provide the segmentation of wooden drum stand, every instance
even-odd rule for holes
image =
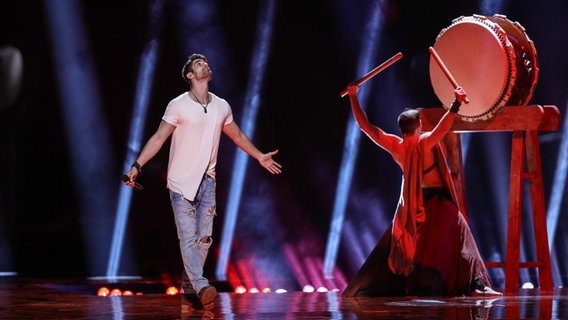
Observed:
[[[506,261],[502,262],[484,262],[487,268],[505,268],[505,295],[513,295],[518,293],[519,268],[538,268],[540,293],[551,293],[553,289],[551,266],[546,221],[546,216],[540,153],[538,138],[538,131],[554,131],[560,127],[561,119],[560,112],[556,106],[548,105],[531,105],[529,106],[506,106],[497,114],[487,121],[468,122],[457,117],[443,142],[446,146],[451,174],[456,188],[458,206],[467,219],[464,175],[460,136],[459,132],[489,132],[508,131],[512,132],[512,143],[511,158]],[[537,262],[519,262],[522,219],[522,195],[524,178],[529,181],[532,206],[532,212]],[[444,108],[421,109],[421,115],[423,130],[428,131],[432,130],[446,111]]]

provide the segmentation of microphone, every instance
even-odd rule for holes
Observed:
[[[125,182],[129,182],[130,180],[130,179],[126,174],[122,174],[121,176],[121,180]],[[134,182],[134,186],[136,189],[143,190],[143,186],[139,183],[135,181]]]

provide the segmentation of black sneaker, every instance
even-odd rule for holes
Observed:
[[[198,295],[199,300],[203,306],[207,306],[209,304],[213,302],[217,295],[217,291],[214,286],[209,285],[201,289]]]

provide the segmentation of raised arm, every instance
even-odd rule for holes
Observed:
[[[278,153],[278,150],[266,153],[262,153],[249,139],[241,130],[237,124],[234,121],[229,124],[223,127],[223,131],[237,146],[259,162],[260,165],[273,174],[280,174],[282,166],[277,162],[272,159],[272,156]]]
[[[432,131],[428,132],[422,135],[423,144],[425,148],[430,148],[437,144],[446,134],[450,129],[456,117],[458,112],[461,105],[466,99],[466,94],[463,88],[457,87],[454,91],[455,99],[450,107],[447,111],[442,117]]]
[[[378,127],[370,123],[365,113],[361,107],[357,95],[359,87],[355,85],[349,85],[347,88],[353,114],[361,130],[375,143],[388,152],[394,155],[397,146],[400,144],[401,138],[395,135],[389,134]]]

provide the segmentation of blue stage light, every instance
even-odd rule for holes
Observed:
[[[548,241],[551,254],[553,277],[554,283],[562,284],[562,280],[558,265],[558,260],[554,252],[556,233],[562,205],[564,199],[566,195],[566,187],[568,172],[568,122],[565,117],[563,124],[561,140],[557,159],[557,163],[552,186],[550,198],[548,205],[547,216],[547,225]]]
[[[123,172],[127,172],[139,153],[140,153],[145,124],[152,87],[152,84],[158,52],[159,44],[157,37],[157,31],[160,27],[162,14],[163,0],[155,0],[151,7],[152,21],[150,28],[151,38],[142,55],[139,68],[140,72],[137,83],[137,87],[134,104],[125,162],[123,164]],[[132,188],[125,185],[121,184],[110,253],[109,254],[106,276],[110,278],[117,278],[122,252],[123,243],[126,226],[132,193]]]
[[[336,194],[330,229],[328,236],[323,269],[324,276],[327,278],[332,278],[337,256],[342,230],[347,200],[347,196],[349,192],[355,164],[358,152],[361,133],[353,117],[350,117],[348,121],[347,130],[344,143],[343,153],[340,173],[336,189]],[[370,11],[372,15],[367,24],[363,38],[360,58],[357,73],[361,75],[366,74],[373,66],[373,62],[381,33],[382,17],[383,14],[380,5]],[[367,91],[368,86],[360,89],[358,96],[362,106],[367,104],[369,91]]]
[[[245,108],[241,123],[241,130],[252,140],[253,138],[257,115],[260,103],[259,93],[261,89],[264,79],[264,74],[269,52],[272,33],[272,25],[276,4],[276,0],[272,0],[265,3],[265,7],[261,11],[260,16],[260,20],[257,27],[257,37],[258,41],[255,46],[251,63],[247,92],[244,103]],[[248,159],[248,155],[238,148],[233,169],[233,173],[221,240],[216,272],[217,280],[226,280],[226,272],[231,251],[231,247],[242,191]]]
[[[104,273],[104,267],[110,243],[110,229],[116,198],[116,185],[110,168],[114,168],[109,133],[103,114],[92,54],[81,17],[81,2],[45,0],[44,3],[54,65],[58,88],[70,159],[73,180],[77,191],[85,239],[88,263],[91,274],[99,275]]]

